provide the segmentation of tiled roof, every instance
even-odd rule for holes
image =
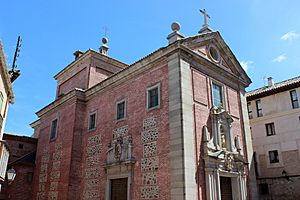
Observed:
[[[300,86],[300,76],[299,76],[281,82],[275,83],[271,86],[266,86],[250,91],[246,93],[246,96],[247,100],[251,100],[267,96],[277,93],[285,91]]]

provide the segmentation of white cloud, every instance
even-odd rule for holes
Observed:
[[[287,40],[291,41],[298,38],[300,35],[294,31],[291,31],[285,34],[281,37],[281,40]]]
[[[273,62],[277,62],[278,63],[282,62],[287,59],[286,55],[284,54],[282,54],[273,59]]]
[[[240,63],[244,70],[247,72],[248,70],[254,62],[252,61],[241,61]]]

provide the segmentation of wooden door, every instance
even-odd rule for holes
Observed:
[[[220,180],[221,196],[221,200],[232,200],[232,189],[231,178],[229,177],[222,177],[221,175]]]
[[[112,179],[111,182],[111,200],[127,200],[127,185],[128,179],[126,178],[123,178],[119,179]]]

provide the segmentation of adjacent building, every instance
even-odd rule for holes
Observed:
[[[219,33],[210,29],[206,23],[196,36],[185,37],[179,32],[180,26],[175,22],[172,26],[173,31],[167,38],[170,44],[157,50],[134,63],[129,65],[108,56],[108,42],[105,37],[99,52],[88,50],[84,52],[78,51],[74,52],[75,60],[56,75],[57,84],[56,99],[37,112],[38,120],[31,124],[35,129],[35,135],[38,139],[37,153],[33,189],[33,199],[102,199],[135,200],[139,199],[182,200],[207,199],[211,200],[224,199],[242,199],[255,198],[256,179],[253,174],[252,146],[245,94],[245,89],[251,81]]]
[[[300,199],[300,139],[300,110],[299,106],[300,88],[300,77],[296,77],[291,79],[277,83],[273,82],[272,78],[268,78],[268,85],[264,87],[251,91],[247,93],[248,111],[252,133],[254,154],[256,161],[256,169],[258,181],[259,191],[262,199]]]
[[[16,176],[12,183],[5,182],[3,185],[2,190],[0,195],[0,199],[7,200],[11,199],[12,200],[32,200],[33,179],[33,175],[35,166],[35,162],[37,143],[37,139],[30,137],[16,135],[4,133],[3,138],[6,142],[10,153],[8,165],[9,168],[13,168],[16,172]]]
[[[9,103],[13,103],[14,101],[14,94],[12,88],[12,84],[11,77],[7,68],[5,56],[3,48],[1,41],[0,42],[0,191],[1,189],[1,185],[4,183],[5,179],[8,160],[9,156],[9,152],[6,144],[4,140],[3,139],[3,133],[6,120],[7,116],[8,106]]]

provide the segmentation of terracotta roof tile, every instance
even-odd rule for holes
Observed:
[[[276,83],[275,82],[273,86],[266,86],[250,91],[246,93],[246,98],[252,100],[256,98],[258,98],[281,92],[284,91],[297,87],[300,83],[300,76],[299,76],[280,82]]]

